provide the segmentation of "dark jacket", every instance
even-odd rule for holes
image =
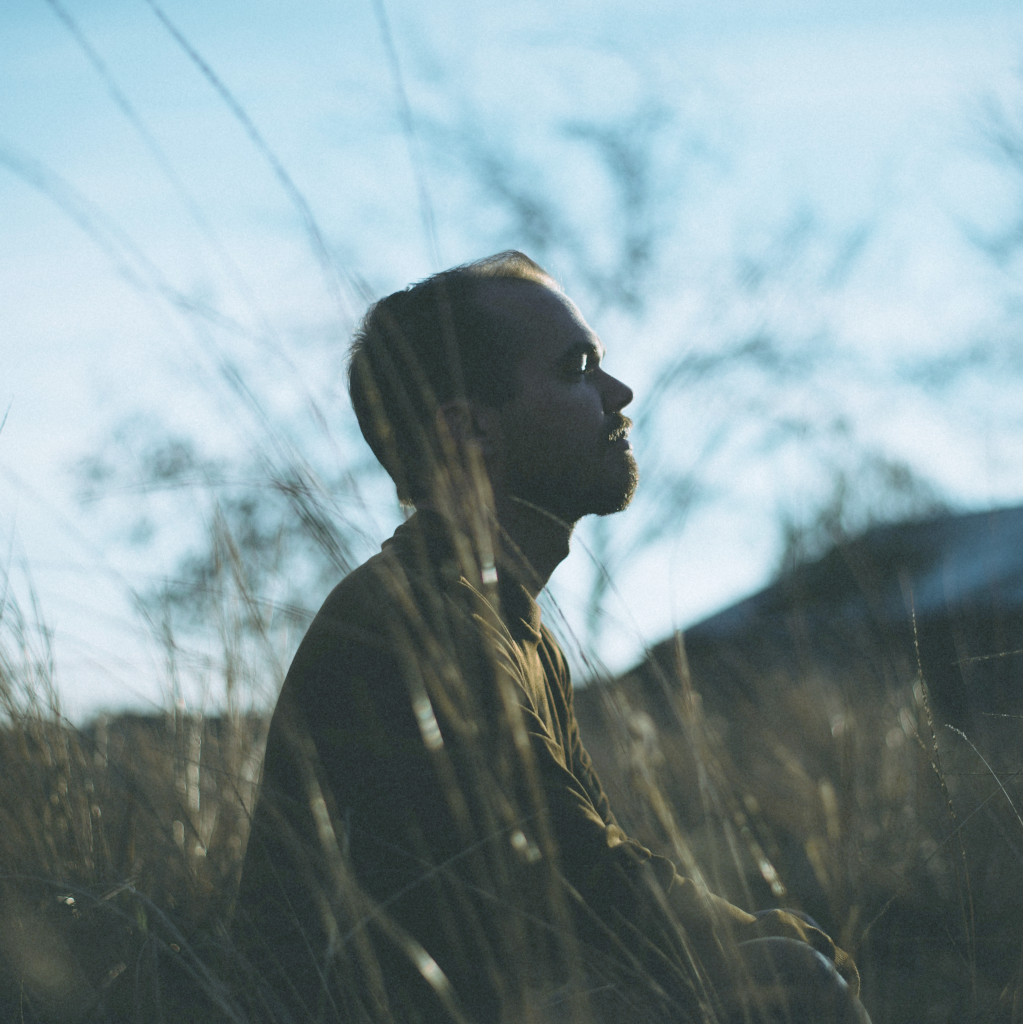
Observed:
[[[609,974],[671,990],[675,1002],[698,1007],[708,971],[714,974],[728,932],[754,920],[677,875],[672,864],[629,838],[617,824],[579,736],[568,669],[560,648],[540,620],[539,608],[511,571],[482,565],[472,546],[435,514],[419,512],[403,525],[377,555],[338,584],[316,617],[293,660],[273,718],[233,928],[236,942],[281,1015],[300,1020],[449,1020],[463,1012],[472,1020],[516,1020],[532,1002],[579,999]]]

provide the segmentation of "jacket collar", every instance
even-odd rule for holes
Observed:
[[[523,584],[512,559],[499,554],[493,563],[480,552],[467,533],[436,511],[423,508],[418,510],[398,528],[393,536],[384,546],[385,550],[393,545],[402,558],[419,575],[433,576],[436,586],[445,590],[460,582],[465,582],[498,608],[502,619],[515,639],[536,645],[541,639],[541,615],[539,606]]]

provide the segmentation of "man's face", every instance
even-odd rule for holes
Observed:
[[[507,359],[516,383],[515,395],[496,411],[499,427],[490,462],[497,490],[537,505],[571,524],[586,514],[610,514],[628,506],[637,483],[637,467],[627,435],[631,423],[620,411],[633,399],[632,390],[601,368],[604,347],[573,303],[563,295],[538,284],[494,282],[494,298],[514,321],[517,352],[495,351],[495,359]]]

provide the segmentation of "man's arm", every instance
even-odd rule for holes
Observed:
[[[709,892],[706,888],[679,874],[671,861],[654,854],[645,847],[631,839],[619,828],[597,773],[584,746],[574,711],[573,691],[567,668],[558,652],[554,682],[565,708],[567,734],[570,738],[570,762],[573,774],[587,794],[591,809],[605,822],[610,849],[619,848],[619,864],[627,864],[627,876],[633,879],[640,865],[645,865],[657,883],[665,893],[665,907],[675,916],[709,970],[726,969],[735,959],[735,946],[742,942],[771,937],[795,939],[806,943],[824,956],[847,982],[855,995],[859,992],[860,980],[854,960],[817,927],[785,910],[773,910],[753,915]],[[607,884],[606,872],[598,868],[594,874],[597,886]],[[631,892],[637,884],[631,880],[627,887]]]

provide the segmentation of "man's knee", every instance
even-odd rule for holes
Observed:
[[[735,974],[735,987],[725,994],[727,1024],[871,1024],[867,1013],[846,982],[824,956],[805,943],[790,938],[770,937],[741,943],[738,947],[739,960]]]

